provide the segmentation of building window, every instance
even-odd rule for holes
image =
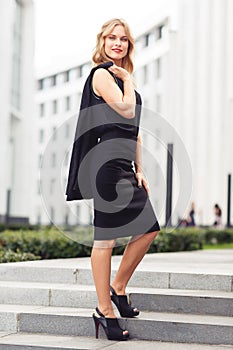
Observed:
[[[38,159],[38,168],[40,169],[42,166],[43,157],[42,154],[39,154]]]
[[[54,194],[55,190],[55,184],[56,180],[53,178],[52,180],[51,178],[50,185],[50,193],[51,195]]]
[[[67,71],[63,74],[65,74],[65,79],[64,77],[65,82],[68,82],[69,80],[69,71]]]
[[[80,222],[81,209],[79,203],[76,208],[77,222],[78,225]]]
[[[68,138],[70,137],[70,126],[67,122],[66,124],[65,131],[65,137]]]
[[[43,90],[44,86],[44,83],[43,85],[44,81],[45,80],[41,79],[38,81],[38,90]]]
[[[70,109],[70,96],[67,96],[65,99],[66,103],[65,101],[65,105],[66,111],[69,111]]]
[[[148,83],[148,65],[145,65],[143,68],[143,83],[146,84]]]
[[[19,110],[21,106],[21,82],[22,80],[21,75],[21,71],[22,59],[21,61],[22,53],[22,14],[23,16],[22,9],[22,4],[19,2],[15,2],[16,6],[15,7],[14,21],[13,32],[13,41],[12,46],[13,50],[12,55],[12,59],[11,92],[11,102],[14,107]]]
[[[84,66],[82,65],[80,65],[79,68],[79,77],[82,77],[83,75],[83,70]]]
[[[43,103],[39,105],[39,113],[40,117],[43,117],[45,114],[45,107],[44,103]]]
[[[55,75],[51,77],[51,86],[56,86],[56,75]]]
[[[69,165],[70,153],[68,152],[66,152],[65,155],[64,165],[67,166]]]
[[[55,140],[56,140],[57,136],[57,128],[55,127],[53,127],[52,132],[52,139]]]
[[[159,57],[157,60],[156,58],[155,65],[155,76],[157,79],[161,77],[161,60]]]
[[[42,214],[38,213],[37,218],[37,225],[41,225],[41,215]]]
[[[42,192],[42,185],[41,180],[38,180],[37,185],[37,193],[39,196]]]
[[[51,223],[53,223],[55,218],[55,212],[53,207],[50,207],[50,219]]]
[[[157,40],[162,39],[164,31],[165,25],[163,24],[157,27],[157,31],[156,36]]]
[[[66,213],[64,219],[64,225],[68,226],[69,224],[69,213]]]
[[[73,81],[77,79],[79,75],[78,74],[78,68],[74,68],[70,70],[69,71],[68,73],[69,77],[69,81]]]
[[[57,114],[58,112],[58,105],[57,100],[54,100],[53,103],[53,114]]]
[[[145,35],[145,47],[148,47],[149,46],[150,34],[151,33],[149,33]]]
[[[55,167],[56,165],[56,154],[54,153],[52,153],[51,162],[52,167]]]
[[[64,72],[57,74],[57,82],[58,86],[59,84],[63,84],[65,81],[65,76]]]
[[[44,87],[45,89],[51,87],[52,85],[52,81],[53,83],[52,78],[53,77],[48,77],[44,79]]]
[[[44,131],[45,130],[41,129],[39,131],[39,143],[43,143],[44,141]]]

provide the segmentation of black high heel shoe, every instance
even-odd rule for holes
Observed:
[[[111,300],[113,301],[117,308],[122,318],[123,317],[132,318],[139,315],[139,311],[137,310],[138,311],[133,310],[136,308],[131,307],[128,302],[127,297],[126,295],[117,295],[117,294],[113,288],[114,287],[110,286],[110,290],[112,294],[111,296]]]
[[[117,318],[108,318],[103,315],[98,308],[99,307],[96,307],[96,311],[100,317],[96,316],[93,312],[93,317],[95,325],[96,337],[96,339],[98,339],[99,333],[99,329],[100,323],[103,328],[108,339],[111,340],[127,340],[129,337],[129,333],[125,334],[122,332],[126,331],[122,329],[119,324]]]

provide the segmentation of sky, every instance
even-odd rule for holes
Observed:
[[[166,7],[166,3],[170,0],[118,0],[115,2],[108,0],[101,0],[99,1],[93,0],[34,0],[35,8],[35,67],[37,71],[43,71],[44,68],[65,62],[73,62],[78,59],[90,59],[96,40],[96,36],[104,22],[112,18],[117,17],[124,18],[130,26],[134,36],[135,36],[144,23],[151,19],[161,6]]]

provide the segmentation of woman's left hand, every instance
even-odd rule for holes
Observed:
[[[138,187],[141,188],[143,186],[144,186],[146,190],[148,195],[149,195],[149,187],[147,182],[142,172],[136,172],[136,174],[135,175],[138,183]]]

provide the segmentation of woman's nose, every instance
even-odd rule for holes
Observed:
[[[120,44],[121,46],[121,43],[120,38],[116,38],[116,40],[115,44],[119,46]]]

